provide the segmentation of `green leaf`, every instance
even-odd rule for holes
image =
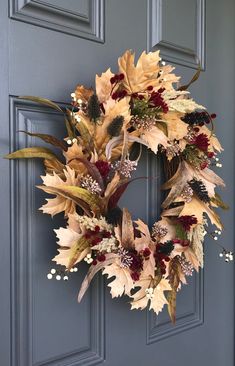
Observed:
[[[33,137],[37,137],[41,139],[45,142],[50,144],[61,149],[65,151],[67,151],[67,145],[62,141],[53,136],[48,134],[38,133],[32,133],[25,131],[20,130],[19,132],[22,132],[28,135]]]
[[[40,97],[30,96],[20,96],[19,99],[22,99],[27,100],[41,104],[47,106],[60,112],[64,114],[63,110],[59,107],[59,105],[53,102],[48,99]]]
[[[187,235],[181,224],[176,224],[175,226],[176,238],[180,239],[185,240],[187,239]]]
[[[55,159],[58,160],[55,154],[49,149],[41,147],[27,147],[29,148],[24,148],[16,151],[5,156],[4,158],[11,159],[34,158],[39,158],[51,160]]]
[[[60,195],[73,201],[85,211],[88,215],[92,212],[97,215],[99,215],[101,211],[102,203],[102,202],[98,196],[94,195],[85,189],[80,187],[63,185],[64,186],[47,187],[49,186],[36,186],[39,188],[51,194]]]

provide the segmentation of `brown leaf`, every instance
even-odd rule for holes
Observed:
[[[5,158],[9,159],[13,159],[32,158],[39,158],[51,160],[58,160],[57,156],[50,150],[46,148],[42,147],[27,147],[29,148],[24,148],[16,151],[5,156]]]
[[[122,245],[125,249],[129,249],[134,247],[134,231],[133,224],[131,216],[129,212],[126,208],[123,208],[122,225]]]
[[[20,130],[19,132],[22,132],[28,135],[33,137],[37,137],[50,144],[61,149],[62,150],[67,151],[68,146],[62,141],[53,136],[48,134],[36,133],[32,133],[25,131]]]

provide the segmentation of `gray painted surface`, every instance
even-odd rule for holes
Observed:
[[[33,187],[40,182],[39,175],[44,173],[39,162],[15,162],[9,165],[8,161],[1,159],[1,225],[0,286],[1,290],[0,311],[0,366],[66,366],[92,365],[105,362],[106,366],[134,365],[155,365],[178,366],[234,365],[234,313],[233,267],[218,260],[218,250],[209,238],[206,242],[205,272],[192,278],[189,286],[185,287],[179,297],[176,326],[171,325],[164,311],[158,319],[150,312],[130,311],[126,299],[112,300],[101,278],[97,279],[82,303],[78,305],[76,301],[77,290],[85,272],[85,267],[67,283],[50,282],[45,278],[50,265],[48,260],[56,251],[55,237],[52,230],[63,223],[61,216],[53,219],[37,211],[46,196]],[[234,50],[235,38],[233,21],[235,13],[234,0],[176,0],[107,0],[105,6],[103,0],[65,2],[59,1],[9,0],[9,15],[7,0],[0,2],[0,18],[1,26],[0,39],[1,59],[0,78],[1,138],[1,156],[15,148],[34,145],[35,139],[16,134],[19,129],[63,135],[63,127],[59,116],[45,108],[15,99],[19,95],[38,95],[50,98],[61,103],[68,101],[71,92],[78,82],[92,86],[95,72],[100,73],[111,65],[115,69],[117,57],[129,47],[139,54],[144,49],[161,48],[165,59],[176,63],[177,73],[182,75],[185,81],[190,78],[199,59],[205,69],[199,81],[191,89],[196,99],[218,114],[217,133],[226,149],[223,155],[223,169],[221,173],[227,183],[227,188],[222,197],[230,203],[231,209],[229,213],[222,214],[226,229],[221,240],[229,248],[233,248],[234,152]],[[157,214],[160,201],[159,180],[155,185],[140,181],[133,184],[122,202],[132,210],[134,217],[141,217],[151,223]],[[160,176],[160,166],[146,152],[137,175]]]

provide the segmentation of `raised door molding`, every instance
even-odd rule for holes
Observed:
[[[45,217],[37,211],[41,198],[35,184],[39,182],[38,178],[40,164],[34,160],[29,159],[25,161],[11,161],[11,286],[12,307],[11,312],[11,340],[12,344],[11,361],[11,366],[68,366],[95,365],[104,361],[105,338],[104,327],[104,303],[103,282],[100,276],[96,279],[81,304],[76,303],[76,297],[79,286],[79,277],[71,278],[66,284],[59,281],[50,282],[46,278],[47,271],[51,266],[50,257],[56,253],[55,238],[53,234],[53,227],[59,223],[55,217],[51,224],[49,216]],[[34,132],[42,131],[51,133],[45,128],[57,131],[62,128],[62,120],[58,113],[30,102],[23,101],[11,96],[10,101],[10,139],[11,151],[24,147],[35,145],[34,138],[18,133],[19,129]]]
[[[88,0],[88,11],[83,11],[79,12],[79,0],[77,0],[77,5],[72,8],[66,8],[66,1],[64,1],[64,5],[63,7],[55,5],[55,1],[50,4],[50,1],[34,0],[9,0],[10,4],[10,18],[42,27],[75,36],[83,38],[97,42],[104,43],[104,0]]]
[[[147,45],[148,51],[160,49],[162,57],[164,60],[188,67],[193,68],[198,68],[199,62],[203,71],[205,68],[205,0],[148,0],[148,28]],[[185,19],[186,5],[188,10],[188,18]]]

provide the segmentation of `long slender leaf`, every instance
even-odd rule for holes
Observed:
[[[67,151],[67,145],[62,141],[53,136],[48,134],[38,133],[33,133],[21,130],[18,132],[22,132],[28,135],[33,137],[37,137],[44,141],[44,142],[48,143],[65,151]]]
[[[33,158],[41,158],[51,160],[51,159],[54,160],[54,159],[58,160],[57,156],[49,149],[41,147],[27,147],[29,148],[24,148],[16,151],[5,156],[4,158],[11,159]]]
[[[32,96],[20,96],[19,99],[22,99],[27,100],[41,104],[47,106],[60,112],[64,114],[63,110],[61,109],[59,105],[53,102],[48,99],[40,97]]]

